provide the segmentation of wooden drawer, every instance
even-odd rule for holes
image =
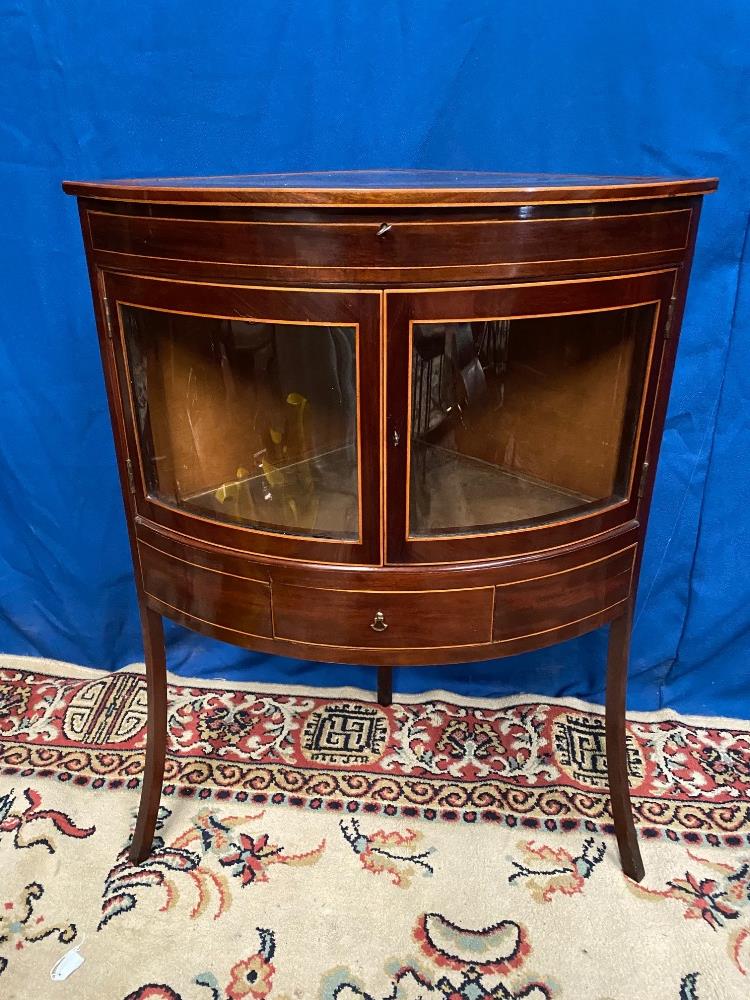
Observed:
[[[271,638],[273,634],[271,612],[271,596],[269,584],[263,581],[206,568],[161,551],[142,541],[138,544],[144,590],[147,596],[166,607],[156,608],[169,616],[205,631],[202,625],[247,635]],[[226,639],[233,641],[230,634]]]
[[[632,545],[622,550],[569,569],[556,570],[548,564],[548,569],[528,579],[501,584],[496,587],[493,633],[493,641],[499,642],[516,640],[532,636],[542,640],[544,633],[570,627],[572,634],[586,631],[615,617],[616,609],[624,603],[630,593],[636,546]]]
[[[493,594],[492,587],[459,590],[389,592],[325,590],[285,584],[273,584],[274,629],[276,638],[328,646],[381,649],[450,647],[489,643],[491,638]],[[378,632],[378,617],[379,612],[386,627]]]
[[[275,222],[210,220],[122,215],[91,210],[88,215],[93,250],[112,254],[141,256],[151,261],[175,261],[225,265],[245,269],[250,276],[285,268],[322,272],[353,272],[382,271],[381,280],[411,269],[429,268],[431,272],[473,266],[518,271],[519,265],[569,262],[581,270],[581,262],[637,256],[639,265],[662,263],[685,253],[692,209],[679,208],[595,217],[450,221],[402,221],[393,216],[387,233],[378,237],[379,222]]]

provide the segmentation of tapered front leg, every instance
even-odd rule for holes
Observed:
[[[165,762],[167,707],[166,676],[166,655],[162,620],[161,615],[141,604],[141,616],[147,677],[148,716],[147,721],[147,743],[145,765],[138,817],[129,852],[130,861],[138,865],[147,858],[151,851],[160,801]]]
[[[378,666],[378,703],[382,706],[386,707],[392,705],[392,667],[388,666]]]
[[[609,787],[614,824],[623,872],[636,882],[641,882],[645,873],[633,818],[628,779],[625,715],[629,652],[632,623],[632,601],[628,601],[627,611],[611,623],[609,635],[605,721]]]

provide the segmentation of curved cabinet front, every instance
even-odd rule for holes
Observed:
[[[256,649],[338,662],[423,664],[490,658],[567,639],[619,617],[633,594],[700,202],[687,193],[641,200],[535,200],[528,205],[466,203],[356,207],[146,204],[84,197],[80,204],[142,598],[151,608],[207,634]]]
[[[375,664],[401,663],[416,665],[492,658],[551,644],[603,625],[618,615],[632,592],[638,532],[634,526],[603,541],[551,556],[502,563],[444,566],[428,573],[397,567],[380,569],[284,566],[252,560],[242,553],[203,547],[139,523],[139,560],[145,597],[156,610],[196,630],[233,643],[313,660]]]

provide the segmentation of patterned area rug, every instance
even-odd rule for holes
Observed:
[[[171,679],[167,773],[155,851],[142,867],[131,866],[125,852],[138,800],[146,720],[145,683],[138,669],[108,674],[43,660],[0,657],[0,996],[5,1000],[309,1000],[745,1000],[750,994],[750,722],[679,717],[670,712],[634,715],[629,722],[630,779],[647,876],[640,886],[622,876],[608,810],[602,710],[586,703],[532,698],[469,701],[443,692],[401,698],[388,710],[357,689],[321,691]],[[83,963],[64,980],[50,979],[54,963],[75,948]]]

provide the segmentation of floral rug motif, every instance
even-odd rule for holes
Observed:
[[[631,785],[647,876],[639,886],[622,875],[609,813],[602,710],[581,702],[516,698],[471,701],[442,692],[400,698],[390,709],[375,705],[372,693],[354,690],[318,691],[170,678],[168,771],[152,855],[140,866],[131,865],[126,850],[136,811],[145,743],[145,682],[139,668],[108,675],[58,662],[0,656],[0,996],[5,1000],[260,1000],[745,1000],[750,994],[750,722],[680,717],[673,713],[635,714],[628,723]],[[73,948],[84,962],[62,982],[50,979],[52,965]]]

